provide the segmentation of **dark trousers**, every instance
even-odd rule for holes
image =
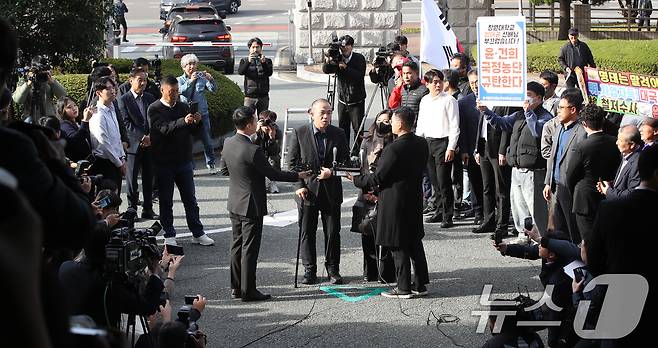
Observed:
[[[411,291],[411,269],[412,263],[414,270],[414,281],[415,289],[419,289],[421,285],[429,284],[429,276],[427,262],[422,241],[420,239],[410,243],[410,244],[401,248],[391,248],[392,253],[395,265],[397,280],[397,288],[404,291]]]
[[[139,190],[138,177],[141,168],[141,172],[143,195],[143,210],[152,210],[152,204],[153,168],[152,155],[150,149],[140,147],[135,154],[127,154],[127,171],[126,175],[127,191],[127,195],[129,207],[137,209],[137,206],[139,198]]]
[[[192,162],[185,162],[187,163],[167,165],[161,164],[156,164],[155,168],[158,179],[159,190],[160,222],[164,231],[164,237],[175,237],[176,233],[173,224],[173,193],[175,184],[179,191],[184,208],[188,227],[194,237],[198,237],[204,234],[203,227],[199,215],[199,209],[195,195],[195,188],[193,178],[193,166]]]
[[[510,195],[511,167],[507,165],[501,167],[498,162],[498,158],[493,158],[486,156],[480,156],[480,168],[482,176],[483,188],[483,212],[484,214],[483,225],[490,227],[494,226],[499,229],[507,229],[509,225],[509,219],[511,211]]]
[[[299,220],[301,224],[301,252],[302,260],[307,272],[312,273],[317,273],[316,235],[318,224],[318,216],[320,213],[324,235],[325,253],[325,264],[328,274],[339,273],[340,253],[340,220],[341,218],[340,205],[329,203],[325,199],[312,206],[302,204],[298,206],[300,216]],[[320,196],[325,195],[321,184]]]
[[[574,213],[576,221],[576,224],[582,241],[587,238],[590,237],[593,231],[594,221],[595,216],[591,216],[582,214]]]
[[[363,264],[363,273],[365,278],[370,281],[378,280],[390,283],[395,282],[395,268],[392,256],[388,249],[381,246],[376,246],[373,235],[362,234]]]
[[[114,163],[107,159],[96,157],[93,164],[88,172],[93,175],[102,174],[104,179],[108,179],[115,183],[119,194],[121,192],[122,184],[122,178],[121,169],[114,164]]]
[[[568,235],[573,243],[578,244],[582,240],[578,228],[575,215],[572,211],[572,206],[573,198],[568,187],[558,183],[554,189],[553,192],[550,211],[554,228],[554,231],[559,231]]]
[[[231,289],[240,289],[243,294],[251,294],[255,292],[256,288],[256,279],[257,261],[262,238],[263,220],[262,216],[256,218],[243,216],[232,213],[230,213],[233,238],[231,246]]]
[[[463,196],[464,186],[463,188],[464,178],[463,172],[464,168],[461,159],[461,154],[455,151],[455,158],[452,163],[452,184],[455,204],[461,204],[463,200]]]
[[[483,186],[482,173],[480,168],[477,164],[473,157],[470,157],[466,165],[469,181],[471,188],[471,194],[475,196],[475,200],[472,200],[472,206],[476,217],[483,217]]]
[[[125,16],[120,16],[118,17],[117,18],[117,26],[119,26],[123,27],[123,39],[126,40],[127,34],[127,25],[126,21]]]
[[[269,106],[269,97],[267,94],[266,96],[254,97],[249,97],[245,96],[244,99],[244,106],[249,106],[257,110],[257,114],[259,114],[263,111],[268,110]]]
[[[345,133],[346,138],[349,144],[350,138],[350,128],[354,134],[354,139],[357,144],[354,148],[357,152],[360,147],[361,140],[357,133],[360,125],[364,117],[365,107],[365,100],[362,101],[353,105],[345,105],[337,99],[336,104],[338,116],[339,126]]]
[[[445,162],[445,154],[447,150],[448,137],[439,139],[429,138],[427,139],[430,155],[428,159],[428,172],[433,189],[436,193],[437,201],[436,200],[437,214],[442,211],[443,221],[448,221],[452,219],[454,211],[454,193],[452,189],[452,162]]]

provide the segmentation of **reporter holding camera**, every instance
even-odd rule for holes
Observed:
[[[211,174],[216,174],[214,148],[211,133],[211,128],[209,108],[205,95],[206,91],[213,93],[217,92],[217,84],[212,75],[205,71],[197,71],[199,60],[197,56],[193,54],[186,54],[181,59],[181,67],[185,73],[177,78],[179,87],[181,102],[189,104],[198,103],[198,113],[202,116],[201,120],[202,130],[200,134],[204,147],[206,166],[211,172]]]
[[[365,109],[365,102],[366,94],[364,80],[366,68],[366,61],[364,56],[358,53],[353,51],[354,40],[350,35],[345,35],[339,39],[340,47],[340,56],[337,60],[333,57],[325,57],[325,61],[322,67],[322,71],[326,74],[336,74],[338,90],[337,93],[337,105],[336,109],[338,114],[339,126],[344,132],[349,144],[350,134],[350,127],[354,132],[354,140],[360,145],[361,141],[357,132],[360,125],[364,117]]]
[[[239,75],[244,75],[244,106],[249,106],[255,108],[258,114],[269,108],[269,78],[273,73],[273,65],[272,60],[264,56],[262,50],[263,43],[260,38],[254,37],[248,41],[249,55],[247,58],[242,58],[239,64],[238,71]]]
[[[283,134],[276,123],[277,116],[275,112],[268,110],[258,113],[258,123],[257,138],[255,142],[263,150],[268,161],[273,167],[280,170],[281,168],[281,145]],[[272,193],[278,193],[279,191],[275,181],[266,178],[266,191]]]
[[[37,123],[42,117],[56,114],[55,105],[55,101],[67,95],[67,91],[52,75],[51,69],[46,58],[38,55],[32,59],[31,66],[24,79],[20,81],[12,97],[14,102],[21,105],[23,113],[22,117],[25,122],[32,123]]]

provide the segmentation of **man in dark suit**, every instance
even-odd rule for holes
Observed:
[[[155,100],[154,96],[144,91],[146,86],[147,76],[146,72],[139,68],[133,68],[130,73],[130,91],[120,96],[118,105],[126,127],[130,145],[127,151],[127,169],[126,174],[128,203],[130,208],[137,209],[139,194],[138,176],[141,168],[143,195],[143,201],[142,218],[149,219],[160,219],[153,210],[152,203],[153,166],[151,150],[150,130],[147,118],[147,109]]]
[[[577,121],[583,106],[583,98],[579,89],[571,88],[563,92],[559,104],[557,117],[560,123],[553,137],[551,148],[551,154],[547,161],[547,170],[543,194],[544,198],[550,205],[550,219],[553,223],[553,230],[568,232],[572,242],[578,244],[582,238],[578,231],[575,216],[572,212],[573,198],[567,182],[566,170],[574,160],[575,149],[579,143],[586,138],[586,132],[582,125]]]
[[[572,160],[566,170],[566,180],[573,195],[573,204],[572,211],[576,216],[576,221],[581,239],[585,239],[592,231],[594,219],[600,203],[605,197],[596,190],[597,182],[614,179],[620,160],[614,137],[604,134],[602,129],[605,116],[605,112],[601,107],[591,104],[585,107],[581,115],[582,124],[587,134],[587,138],[580,142],[575,148]]]
[[[378,204],[376,244],[391,248],[395,264],[397,277],[397,288],[381,294],[386,297],[409,298],[428,294],[426,286],[429,282],[427,263],[422,242],[424,231],[422,216],[422,178],[429,155],[428,143],[422,138],[417,136],[411,131],[415,120],[415,113],[409,107],[401,107],[393,114],[392,123],[393,133],[397,135],[396,140],[384,149],[379,160],[376,172],[363,176],[349,177],[357,187],[378,187],[380,191]],[[411,261],[414,266],[414,283],[411,285]]]
[[[614,181],[605,181],[597,183],[597,190],[609,199],[621,197],[628,194],[640,184],[640,179],[637,164],[638,164],[639,152],[643,145],[638,128],[634,125],[626,125],[619,130],[616,144],[622,156],[622,161],[616,173]]]
[[[658,142],[658,119],[650,117],[646,117],[642,122],[639,129],[641,136],[641,138],[644,143],[643,149],[647,148],[654,145],[657,140]]]
[[[267,213],[265,182],[265,176],[271,180],[291,182],[310,177],[309,173],[282,172],[272,167],[258,145],[253,143],[252,139],[256,134],[258,127],[255,111],[252,107],[242,106],[235,110],[232,117],[237,134],[225,140],[220,165],[220,172],[224,175],[230,175],[228,206],[232,225],[233,239],[231,250],[231,298],[240,298],[244,301],[257,301],[269,299],[271,295],[262,293],[256,289],[256,277],[257,261],[262,236],[263,218]]]
[[[593,232],[586,241],[588,270],[595,276],[606,274],[612,276],[622,274],[633,274],[642,276],[648,283],[648,292],[639,323],[631,333],[624,337],[616,340],[604,340],[600,347],[639,347],[652,340],[655,331],[652,320],[653,314],[650,310],[656,307],[656,291],[658,287],[655,275],[655,247],[658,242],[655,230],[655,215],[658,208],[658,147],[653,146],[639,153],[638,167],[641,183],[637,188],[621,198],[603,201],[600,205]],[[638,288],[627,282],[623,284],[609,284],[607,293],[611,293],[611,287],[617,288],[615,292],[633,287]],[[608,298],[605,298],[606,306],[616,310],[625,308],[624,303],[612,303],[607,306]],[[617,318],[619,313],[602,313],[599,317],[599,325],[602,318]],[[636,298],[623,298],[620,300],[631,301]],[[643,238],[638,242],[638,232]]]
[[[497,230],[507,231],[509,226],[509,219],[511,212],[510,194],[511,168],[506,161],[506,154],[510,139],[510,133],[501,130],[488,124],[483,113],[481,111],[477,131],[477,140],[475,152],[475,161],[480,167],[483,184],[483,198],[484,216],[482,224],[471,231],[475,233],[485,233]],[[523,109],[515,107],[494,107],[493,112],[499,115],[509,115]]]
[[[319,171],[319,175],[297,182],[295,193],[299,211],[299,222],[301,230],[301,251],[305,272],[302,284],[313,284],[317,282],[316,247],[316,236],[318,220],[318,213],[322,213],[322,223],[324,232],[326,269],[330,280],[332,284],[342,284],[343,280],[339,272],[340,254],[340,224],[341,212],[340,208],[343,198],[341,178],[334,175],[330,169],[334,161],[341,163],[348,159],[349,152],[345,134],[341,129],[330,124],[332,109],[328,101],[324,99],[314,101],[309,111],[312,122],[293,130],[287,160],[288,168],[294,168],[303,163],[310,164],[313,171]]]

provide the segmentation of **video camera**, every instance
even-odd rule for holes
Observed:
[[[156,54],[154,59],[151,62],[151,66],[153,67],[154,71],[155,78],[155,82],[158,87],[160,87],[160,81],[162,78],[162,63],[158,55]]]
[[[331,41],[328,45],[327,51],[323,50],[323,54],[330,59],[331,63],[338,64],[342,59],[341,46],[342,48],[343,44],[338,38],[336,32],[332,32],[331,37]]]
[[[298,172],[302,172],[311,171],[311,174],[316,176],[320,174],[319,168],[314,168],[312,164],[309,162],[302,162],[295,164],[291,169],[291,171]]]
[[[394,51],[387,46],[382,46],[375,52],[375,56],[372,63],[374,70],[376,73],[376,78],[371,75],[371,79],[373,83],[377,83],[386,84],[390,78],[394,76],[395,72],[391,65],[391,58],[394,54]]]
[[[48,81],[49,75],[49,71],[51,71],[52,67],[47,57],[43,56],[36,56],[32,59],[30,67],[19,68],[19,72],[23,73],[26,78],[32,82],[34,86],[38,86],[40,83],[44,83]],[[32,76],[29,76],[29,73],[32,73]]]
[[[162,230],[162,226],[156,221],[150,228],[142,229],[137,229],[130,227],[124,227],[112,230],[111,236],[109,241],[105,247],[105,263],[104,267],[106,274],[111,278],[124,275],[130,280],[137,278],[142,273],[152,260],[160,259],[161,255],[157,245],[156,236]]]

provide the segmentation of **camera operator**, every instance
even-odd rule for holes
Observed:
[[[133,313],[141,315],[149,315],[155,313],[161,303],[160,296],[165,287],[157,272],[159,266],[160,258],[155,255],[148,255],[148,271],[143,273],[139,281],[142,285],[132,283],[123,275],[111,280],[105,271],[106,257],[106,248],[112,233],[109,228],[98,225],[92,233],[84,248],[83,252],[73,261],[67,261],[62,264],[59,271],[60,284],[67,294],[70,307],[71,315],[85,314],[90,316],[98,325],[110,327],[118,327],[121,313]],[[143,287],[143,291],[137,289]]]
[[[146,73],[147,80],[146,81],[146,86],[144,87],[144,91],[152,95],[157,100],[161,98],[161,93],[155,81],[149,78],[148,78],[151,65],[148,59],[141,57],[133,61],[132,69],[140,69]],[[131,83],[129,79],[120,85],[118,89],[118,97],[122,96],[130,91],[131,87]],[[154,67],[156,70],[156,79],[158,74],[158,68],[154,60]]]
[[[55,100],[65,96],[67,92],[63,86],[52,76],[51,68],[46,58],[38,55],[32,59],[31,65],[27,73],[17,87],[13,94],[13,98],[14,102],[22,106],[23,114],[23,121],[30,123],[36,123],[43,117],[49,115],[55,115]]]
[[[349,35],[345,35],[339,39],[340,55],[332,54],[332,47],[327,53],[331,55],[326,57],[321,70],[326,74],[336,74],[338,89],[338,100],[337,109],[339,126],[344,132],[349,143],[350,137],[350,123],[354,133],[355,140],[359,145],[361,141],[357,132],[364,116],[366,94],[364,80],[366,65],[365,57],[357,52],[353,52],[354,39]]]
[[[258,113],[258,126],[256,144],[259,145],[264,152],[269,163],[275,168],[281,170],[281,143],[283,136],[283,134],[276,123],[277,115],[274,111],[266,110]],[[266,190],[271,193],[278,193],[279,191],[275,181],[272,181],[268,178],[266,178]]]
[[[391,85],[391,81],[396,75],[396,71],[392,68],[393,58],[397,56],[403,57],[400,52],[400,47],[397,43],[393,42],[384,47],[385,46],[380,47],[376,53],[375,51],[375,58],[372,63],[373,67],[369,72],[369,76],[372,83],[379,84],[386,86]]]
[[[94,201],[91,204],[99,224],[112,228],[120,221],[119,210],[122,201],[116,192],[106,189],[99,191]]]
[[[206,298],[198,294],[192,304],[184,306],[178,311],[176,320],[172,321],[165,318],[154,326],[150,335],[155,338],[154,346],[151,346],[149,341],[141,338],[147,335],[141,336],[135,348],[203,348],[207,345],[206,336],[198,327],[197,323],[207,303]]]
[[[572,262],[581,259],[581,255],[579,247],[568,240],[563,240],[568,237],[565,233],[554,231],[547,232],[545,237],[541,237],[535,224],[531,231],[525,230],[529,237],[537,243],[529,245],[511,244],[503,243],[496,239],[491,243],[502,255],[531,260],[542,259],[542,264],[539,276],[540,281],[545,288],[549,285],[554,286],[551,296],[552,303],[563,309],[559,311],[548,308],[545,319],[559,321],[562,325],[548,328],[548,347],[555,347],[562,346],[558,344],[571,343],[576,338],[572,324],[574,312],[570,310],[572,301],[572,282],[569,276],[564,272],[563,268]]]
[[[260,38],[256,37],[249,40],[248,44],[249,52],[249,57],[241,59],[238,69],[238,73],[244,76],[244,106],[249,106],[257,110],[259,114],[269,108],[269,78],[273,73],[273,64],[271,59],[264,57],[262,49],[263,43]]]

